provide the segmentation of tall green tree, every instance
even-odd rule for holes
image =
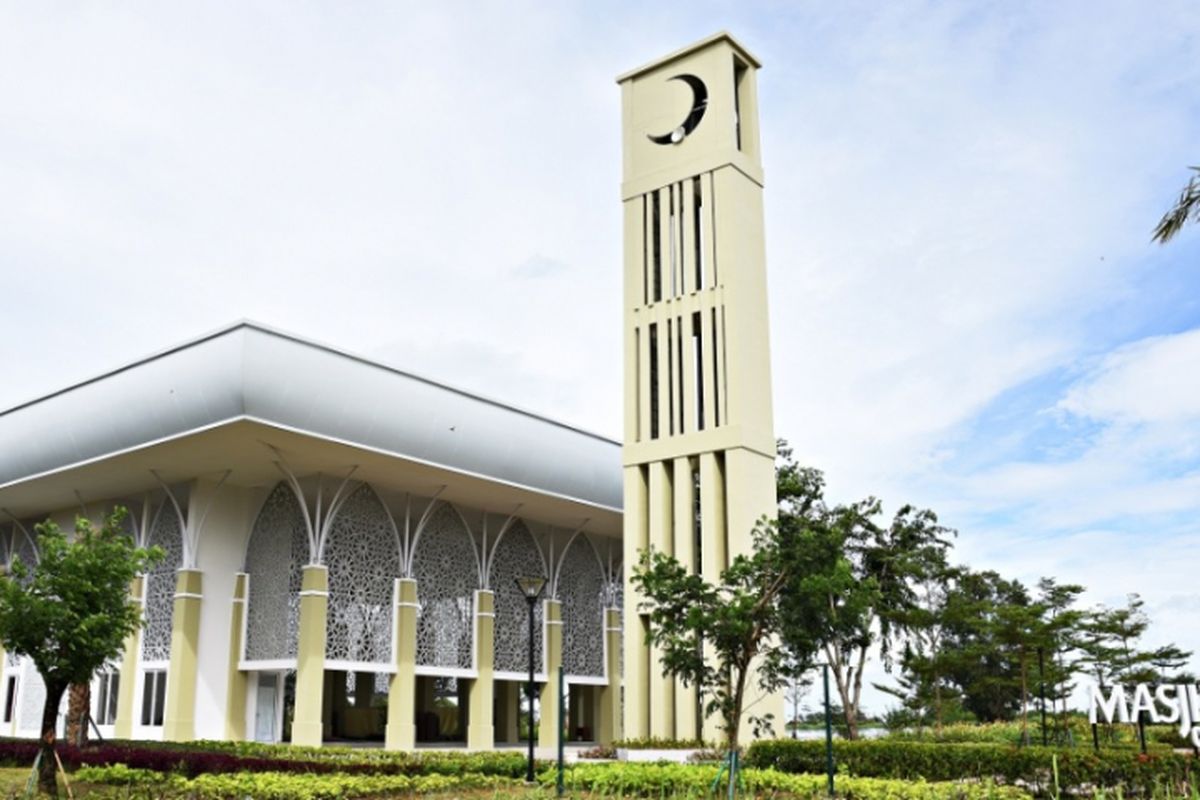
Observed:
[[[780,451],[785,465],[779,469],[780,528],[790,533],[782,556],[791,559],[789,586],[780,599],[783,641],[801,663],[820,655],[829,663],[844,712],[849,738],[857,738],[863,675],[871,650],[878,646],[886,668],[892,665],[892,650],[910,625],[910,614],[917,605],[917,585],[944,568],[951,530],[940,525],[934,512],[903,505],[888,524],[880,524],[881,503],[873,497],[852,504],[829,507],[823,499],[823,479],[819,471],[802,469],[790,463],[790,451]]]
[[[908,632],[900,663],[901,669],[894,686],[875,685],[877,689],[900,700],[909,720],[919,728],[931,723],[939,733],[949,712],[956,718],[962,718],[961,694],[949,679],[949,668],[953,658],[947,647],[949,618],[948,606],[953,588],[962,570],[956,566],[932,571],[917,586],[917,602],[904,616],[905,627]]]
[[[1082,653],[1081,661],[1102,687],[1120,684],[1172,682],[1174,672],[1190,660],[1191,653],[1171,644],[1152,649],[1142,649],[1140,641],[1150,626],[1150,619],[1145,610],[1145,602],[1136,594],[1130,594],[1124,607],[1116,608],[1099,607],[1085,619],[1078,645]]]
[[[771,715],[749,715],[746,700],[751,689],[766,693],[778,691],[792,674],[785,651],[779,643],[779,598],[788,585],[790,560],[782,555],[788,546],[778,525],[763,518],[752,533],[752,554],[736,556],[714,584],[691,572],[676,559],[656,550],[644,551],[631,579],[641,598],[639,610],[650,617],[646,641],[661,651],[661,668],[687,686],[695,686],[707,716],[718,715],[731,753],[737,752],[744,717],[757,734],[772,728]]]
[[[55,746],[58,709],[68,685],[89,682],[94,672],[121,652],[125,639],[141,625],[140,607],[129,598],[129,586],[134,577],[163,556],[160,549],[138,549],[121,528],[125,510],[118,507],[97,530],[88,519],[77,518],[73,537],[69,537],[51,520],[36,526],[40,556],[37,565],[26,565],[14,558],[10,575],[0,575],[0,641],[8,651],[32,658],[47,689],[41,729],[40,791],[57,797]]]
[[[1075,606],[1085,587],[1077,584],[1059,584],[1055,578],[1042,578],[1038,584],[1038,601],[1044,610],[1039,647],[1039,681],[1042,698],[1041,703],[1050,702],[1052,711],[1056,712],[1055,741],[1062,739],[1069,740],[1071,735],[1066,705],[1075,688],[1074,677],[1079,671],[1078,642],[1087,613]]]
[[[944,669],[948,680],[961,692],[963,706],[980,721],[1011,720],[1020,711],[1021,693],[1019,668],[1008,649],[998,641],[997,632],[1007,620],[1000,610],[1012,605],[1027,605],[1028,591],[1018,582],[1005,579],[994,571],[977,572],[961,568],[949,590],[942,611],[944,631]]]

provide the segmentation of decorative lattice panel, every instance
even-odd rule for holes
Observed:
[[[34,735],[40,734],[44,706],[46,699],[46,690],[45,685],[32,659],[27,657],[22,659],[20,676],[21,688],[21,695],[18,712],[18,723],[17,730],[19,734]]]
[[[562,604],[563,634],[563,666],[567,675],[597,677],[604,677],[603,612],[605,596],[610,591],[600,564],[590,543],[582,536],[577,536],[564,554],[558,582],[558,596]]]
[[[615,574],[609,589],[611,607],[617,609],[619,613],[620,623],[623,627],[625,618],[624,607],[624,585],[622,572],[618,570]],[[624,636],[622,635],[618,637],[619,644],[618,663],[620,674],[624,674]]]
[[[301,586],[302,568],[309,558],[308,540],[302,511],[291,489],[281,481],[270,493],[253,527],[246,555],[245,570],[249,575],[245,654],[247,660],[295,659],[297,650],[299,611],[299,593]]]
[[[169,660],[174,598],[177,580],[177,571],[182,563],[182,532],[178,516],[169,501],[165,500],[155,518],[147,540],[148,546],[157,546],[165,552],[165,557],[156,564],[146,576],[145,621],[142,633],[142,660],[154,662],[164,662]]]
[[[332,525],[324,549],[324,561],[328,569],[329,595],[327,618],[326,659],[389,666],[393,661],[391,650],[395,579],[400,575],[399,543],[387,512],[374,490],[364,484],[352,493],[341,507]]]
[[[38,554],[34,545],[26,534],[14,525],[11,534],[10,562],[13,558],[19,558],[24,565],[31,569],[38,563]],[[30,527],[30,534],[36,537],[36,532]],[[25,582],[30,579],[26,577]]]
[[[417,634],[417,664],[427,666],[471,669],[473,628],[472,611],[473,592],[478,586],[478,569],[473,540],[462,520],[452,507],[443,503],[433,512],[420,535],[414,555],[413,576],[417,582],[417,593],[420,607]]]
[[[528,671],[528,603],[514,582],[520,576],[545,575],[545,570],[538,546],[524,523],[517,521],[501,538],[493,556],[489,584],[495,594],[495,637],[494,670],[524,673]],[[543,602],[546,596],[545,592],[535,607],[534,635],[535,669],[542,671]]]

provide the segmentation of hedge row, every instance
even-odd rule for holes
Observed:
[[[466,790],[495,789],[518,785],[518,781],[511,778],[475,774],[455,775],[355,775],[336,773],[318,775],[277,772],[206,774],[189,779],[182,776],[116,765],[107,767],[83,767],[75,773],[75,779],[89,784],[123,788],[126,794],[159,798],[187,798],[191,800],[240,800],[251,797],[255,800],[322,800],[400,794],[424,794]]]
[[[60,744],[57,750],[65,765],[72,768],[123,765],[133,769],[193,777],[206,774],[251,773],[280,773],[415,776],[438,775],[475,775],[514,778],[524,775],[525,757],[516,752],[470,753],[404,753],[392,751],[340,748],[324,753],[315,748],[289,748],[285,746],[245,746],[245,742],[215,748],[206,743],[174,745],[164,743],[113,741],[81,748]],[[0,740],[0,766],[27,766],[32,763],[39,748],[37,740]]]
[[[605,797],[631,796],[656,798],[666,796],[706,797],[718,772],[717,767],[659,763],[576,764],[565,771],[564,783],[572,791],[589,791]],[[1029,794],[1016,787],[997,786],[993,783],[938,783],[838,776],[836,780],[837,796],[845,800],[1028,800]],[[746,769],[741,772],[746,788],[752,796],[770,796],[779,794],[805,799],[827,798],[827,778],[823,775],[795,775],[771,769]],[[554,784],[555,774],[549,769],[539,776],[540,783],[547,786]]]
[[[1121,789],[1127,794],[1150,795],[1156,786],[1184,787],[1200,777],[1197,760],[1189,754],[1157,752],[1146,755],[1125,751],[1059,750],[1034,746],[1020,748],[1002,745],[972,744],[939,744],[881,740],[865,741],[835,741],[834,752],[837,769],[855,776],[936,781],[975,779],[1028,787],[1040,795],[1054,792],[1052,760],[1057,755],[1058,785],[1063,791],[1080,792],[1098,788]],[[818,741],[757,741],[750,746],[746,759],[747,766],[776,769],[791,773],[823,773],[825,769],[825,743]]]

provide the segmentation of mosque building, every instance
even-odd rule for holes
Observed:
[[[691,569],[713,579],[733,556],[746,551],[755,519],[774,512],[774,458],[755,57],[722,32],[620,77],[623,117],[625,428],[621,442],[255,323],[243,321],[0,413],[0,560],[37,561],[36,523],[50,517],[67,529],[79,513],[96,520],[119,504],[127,507],[126,530],[139,544],[160,546],[167,556],[130,587],[145,624],[92,684],[92,717],[104,737],[171,740],[214,739],[323,743],[371,740],[391,749],[454,745],[485,750],[524,738],[521,696],[530,661],[530,611],[540,742],[556,742],[561,696],[568,740],[608,742],[621,737],[718,738],[717,722],[704,720],[695,693],[663,674],[646,642],[628,568],[648,546],[671,553]],[[46,692],[30,659],[3,654],[1,735],[37,736]],[[532,607],[517,579],[545,581]]]

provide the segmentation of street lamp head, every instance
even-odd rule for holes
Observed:
[[[546,578],[539,576],[524,576],[515,578],[517,586],[526,599],[532,602],[540,596],[546,583]]]

